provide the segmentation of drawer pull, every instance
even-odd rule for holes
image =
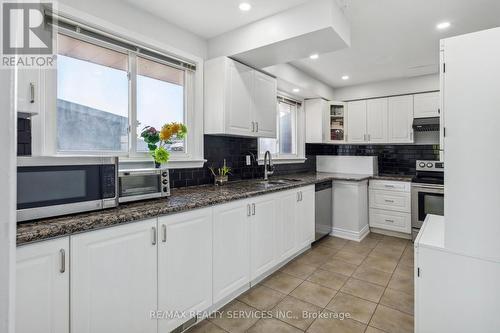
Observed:
[[[386,185],[388,184],[384,185],[386,188],[395,188],[395,186],[393,185]]]
[[[394,223],[396,221],[389,219],[385,219],[385,221],[390,223]]]
[[[385,199],[385,202],[392,203],[394,203],[394,200]]]
[[[64,249],[60,249],[60,267],[60,273],[65,273],[66,269],[65,252],[65,250]]]

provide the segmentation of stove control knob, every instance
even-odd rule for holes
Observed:
[[[427,167],[430,168],[434,167],[433,166],[433,163],[427,163]]]
[[[424,168],[425,167],[425,163],[424,162],[420,162],[419,165],[419,167]]]

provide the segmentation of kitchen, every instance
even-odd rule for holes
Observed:
[[[495,185],[499,163],[493,144],[499,117],[495,112],[500,32],[499,5],[494,1],[471,2],[444,0],[438,4],[387,0],[376,6],[360,0],[231,1],[202,2],[193,0],[180,6],[172,1],[135,2],[126,0],[96,1],[67,0],[15,7],[15,2],[2,2],[2,10],[39,12],[44,32],[33,30],[40,42],[50,46],[55,65],[2,67],[3,107],[12,111],[1,116],[4,148],[1,243],[0,322],[1,332],[215,332],[471,332],[497,332],[500,325],[497,317],[500,269],[496,204],[500,194]],[[472,304],[466,316],[457,316],[466,304]]]

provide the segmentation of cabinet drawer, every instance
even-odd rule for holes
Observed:
[[[393,191],[379,190],[375,190],[371,189],[369,192],[369,204],[370,208],[384,209],[388,210],[404,212],[409,213],[411,212],[411,206],[410,193],[406,193]]]
[[[393,181],[377,180],[370,180],[369,187],[370,185],[370,189],[384,190],[391,191],[406,192],[410,193],[411,186],[410,182]]]
[[[374,227],[389,230],[407,233],[411,233],[411,214],[409,213],[390,211],[375,209],[371,208],[369,211],[369,223],[370,227]]]

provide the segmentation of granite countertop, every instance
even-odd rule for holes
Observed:
[[[371,179],[382,180],[396,181],[411,182],[413,178],[413,176],[403,175],[398,175],[384,174],[380,174],[382,175],[371,176]]]
[[[223,186],[206,185],[172,189],[170,197],[123,204],[115,208],[91,212],[18,223],[16,239],[18,245],[54,238],[136,221],[209,206],[283,190],[291,189],[330,180],[364,181],[373,177],[369,175],[334,173],[302,173],[270,178],[270,180],[284,179],[293,180],[282,184],[265,184],[262,179],[257,179],[231,182]],[[390,178],[394,180],[401,180],[398,178]],[[375,179],[382,179],[375,175]]]

